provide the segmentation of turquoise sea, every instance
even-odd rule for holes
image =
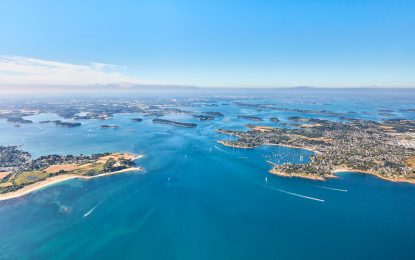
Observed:
[[[146,155],[136,163],[146,169],[142,172],[133,172],[88,180],[70,180],[18,198],[0,202],[0,259],[206,259],[415,259],[415,185],[389,182],[371,176],[352,173],[340,173],[337,178],[322,182],[300,179],[288,179],[267,174],[271,167],[266,160],[278,163],[300,163],[309,161],[310,151],[281,147],[262,147],[254,149],[235,149],[222,146],[215,141],[228,137],[215,132],[217,128],[244,129],[246,124],[277,125],[268,119],[275,115],[285,122],[289,116],[297,115],[340,120],[335,116],[303,115],[292,112],[261,110],[239,107],[233,102],[260,103],[272,103],[291,108],[351,112],[350,117],[380,120],[385,118],[377,109],[394,110],[392,118],[415,119],[415,112],[404,112],[399,109],[415,109],[415,91],[316,91],[299,91],[215,93],[177,94],[178,99],[195,95],[207,97],[218,107],[179,107],[189,110],[222,112],[225,116],[211,121],[198,121],[186,115],[166,116],[181,121],[198,123],[198,127],[193,129],[154,124],[146,117],[142,123],[131,122],[131,118],[143,116],[139,114],[118,114],[104,123],[120,125],[120,129],[103,129],[99,127],[103,122],[98,120],[80,120],[82,127],[68,129],[36,122],[59,118],[54,114],[44,114],[28,117],[35,122],[18,128],[0,119],[0,145],[20,144],[35,157],[46,154],[72,154],[120,151],[131,152]],[[254,122],[237,118],[238,114],[256,115],[265,118],[264,122]]]

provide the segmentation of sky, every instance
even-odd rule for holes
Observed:
[[[415,87],[415,1],[387,0],[311,0],[237,1],[159,0],[83,1],[1,0],[0,5],[0,86],[53,84],[62,85],[107,84],[169,84],[208,87],[281,87],[304,86],[331,87]]]

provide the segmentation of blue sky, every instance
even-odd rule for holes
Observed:
[[[87,70],[83,77],[89,82],[105,83],[113,81],[163,83],[205,86],[262,87],[274,87],[307,85],[329,87],[360,86],[380,86],[415,87],[415,1],[322,0],[260,1],[172,1],[75,1],[35,1],[3,0],[0,4],[0,83],[24,83],[32,78],[35,83],[65,83],[65,73],[72,69],[68,75]],[[44,64],[51,61],[56,62],[51,74],[46,70],[38,72],[36,65],[44,69]],[[55,72],[62,81],[56,82],[57,78],[47,78]],[[112,65],[96,66],[97,62]],[[23,63],[30,68],[15,66]],[[69,83],[84,83],[80,79]]]

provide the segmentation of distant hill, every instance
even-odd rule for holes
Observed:
[[[113,84],[103,85],[99,84],[91,85],[12,85],[8,84],[6,85],[0,85],[0,92],[7,94],[7,93],[14,94],[26,94],[31,93],[40,94],[67,93],[71,93],[75,94],[80,93],[108,93],[151,92],[165,92],[190,91],[199,89],[198,87],[192,86],[167,85],[135,84]]]
[[[235,92],[250,92],[254,91],[261,92],[296,91],[306,92],[331,91],[372,91],[381,90],[385,91],[390,90],[394,91],[403,90],[409,90],[412,88],[398,88],[374,87],[326,88],[310,86],[280,87],[240,87],[203,87],[180,85],[164,84],[115,84],[75,85],[37,85],[33,84],[29,85],[10,85],[0,84],[0,92],[3,94],[114,94],[142,93],[157,94],[166,94],[188,92],[203,92],[211,94],[213,92],[222,93],[226,92],[230,93]]]

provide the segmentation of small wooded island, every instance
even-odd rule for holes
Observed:
[[[125,153],[102,153],[90,155],[48,155],[33,159],[29,153],[20,149],[16,146],[0,146],[0,200],[18,197],[51,184],[70,179],[78,178],[85,179],[122,172],[142,170],[142,168],[136,166],[133,160],[142,157],[133,154]]]
[[[193,128],[197,127],[197,124],[193,123],[188,123],[175,121],[171,120],[164,119],[160,119],[156,118],[158,119],[153,119],[153,123],[164,124],[166,124],[180,127],[189,128]]]

